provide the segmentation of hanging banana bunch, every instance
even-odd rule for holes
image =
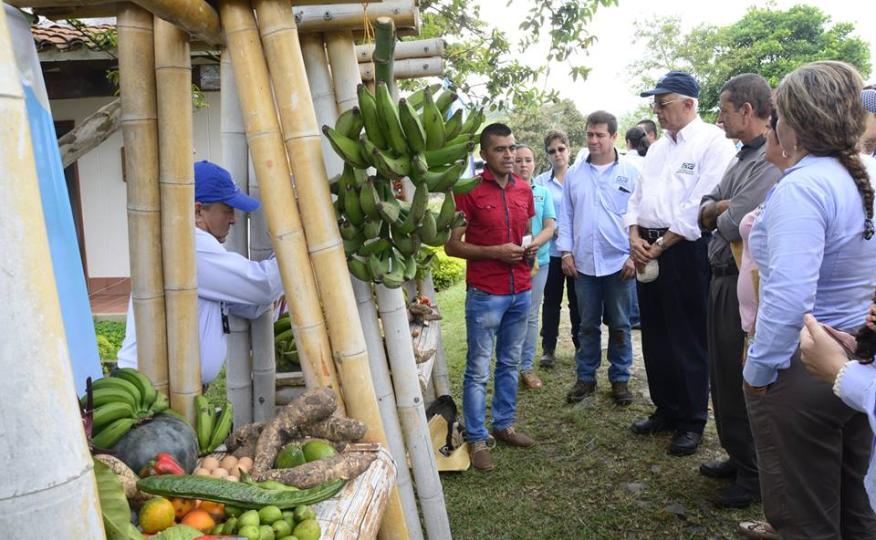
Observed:
[[[465,224],[464,213],[457,211],[453,195],[470,191],[479,183],[479,177],[461,178],[479,137],[478,129],[485,120],[483,108],[470,111],[464,120],[461,108],[448,116],[449,109],[458,96],[449,90],[435,96],[441,85],[431,86],[394,102],[385,83],[378,81],[374,94],[364,85],[358,86],[358,105],[340,115],[334,127],[323,126],[323,132],[334,150],[345,162],[344,170],[332,183],[339,228],[351,273],[359,280],[379,282],[390,288],[400,287],[403,282],[414,278],[419,267],[418,256],[421,246],[442,246],[449,238],[451,229]],[[408,177],[416,188],[410,201],[403,201],[395,186],[398,179]],[[430,195],[440,193],[444,196],[439,212],[433,212],[428,206]],[[373,168],[376,174],[369,177],[366,171]]]

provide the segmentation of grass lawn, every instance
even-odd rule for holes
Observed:
[[[670,436],[638,437],[627,431],[630,422],[651,412],[638,332],[634,331],[634,372],[631,385],[637,400],[628,408],[617,408],[610,399],[605,361],[600,371],[596,395],[574,406],[565,404],[565,393],[574,382],[574,361],[568,321],[563,321],[556,368],[539,372],[546,386],[537,392],[521,390],[518,396],[518,427],[537,438],[538,446],[527,450],[498,446],[492,451],[496,468],[487,474],[472,469],[463,473],[443,473],[442,478],[452,531],[456,539],[500,538],[505,539],[571,539],[736,538],[735,527],[740,520],[763,518],[759,504],[747,510],[715,510],[707,500],[726,483],[701,476],[696,470],[701,462],[723,456],[712,422],[708,425],[703,445],[693,457],[674,457],[666,454]],[[459,284],[437,295],[443,316],[442,327],[454,398],[461,407],[461,385],[465,359],[464,284]],[[493,392],[490,382],[488,403]]]

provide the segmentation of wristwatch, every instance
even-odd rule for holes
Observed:
[[[660,236],[654,243],[662,249],[666,249],[665,242],[665,238],[664,236]]]

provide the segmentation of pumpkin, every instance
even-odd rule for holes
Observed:
[[[169,452],[187,472],[191,473],[197,465],[198,451],[198,444],[195,432],[185,420],[168,414],[159,414],[148,421],[132,428],[112,449],[112,453],[134,471],[141,471],[159,452]]]

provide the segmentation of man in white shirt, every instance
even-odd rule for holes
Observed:
[[[195,162],[195,240],[198,294],[199,334],[202,384],[208,384],[217,376],[225,360],[226,355],[229,314],[251,319],[258,318],[284,292],[277,263],[273,257],[259,262],[250,260],[236,253],[227,251],[222,245],[235,221],[234,208],[250,213],[261,207],[259,202],[240,191],[227,170],[207,161]],[[129,304],[125,339],[118,354],[118,367],[137,367],[136,335],[132,305]]]
[[[637,285],[641,318],[643,351],[651,397],[657,409],[650,417],[633,423],[630,429],[637,434],[675,432],[668,452],[673,455],[691,455],[698,447],[708,415],[708,368],[706,352],[706,304],[709,275],[707,252],[709,234],[701,235],[697,219],[700,202],[717,184],[735,153],[735,147],[718,127],[704,122],[697,114],[698,83],[690,74],[672,70],[659,80],[655,88],[642,93],[641,97],[654,96],[653,109],[666,134],[650,147],[643,164],[640,186],[632,198],[624,223],[629,229],[631,255],[640,271],[651,261],[658,261],[659,273],[655,280]]]

